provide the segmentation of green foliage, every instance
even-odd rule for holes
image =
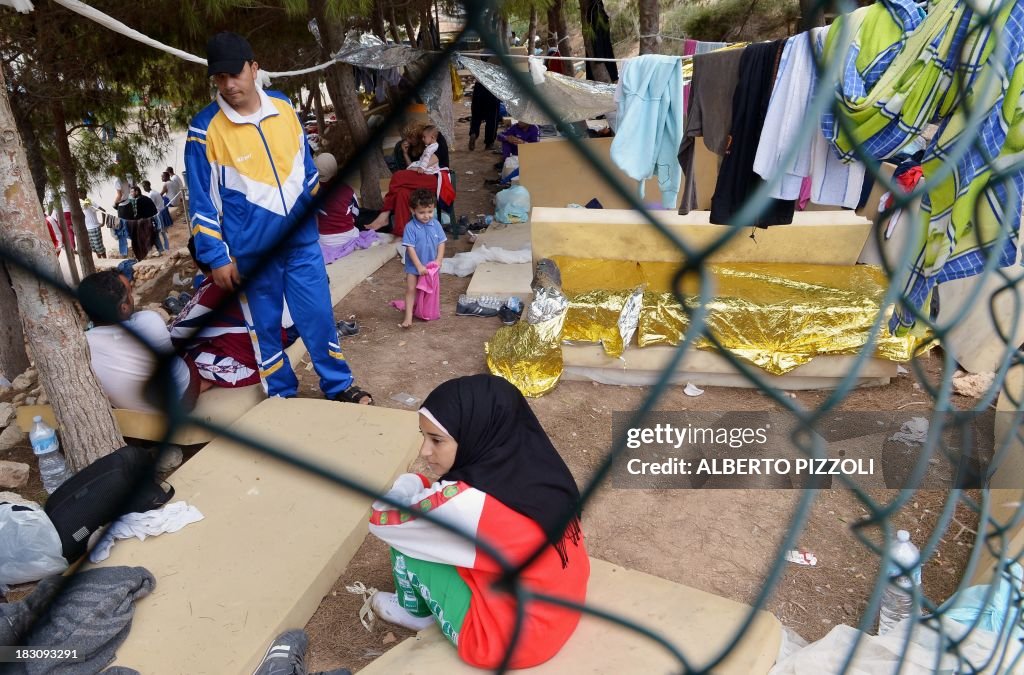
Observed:
[[[707,41],[743,41],[769,39],[788,34],[790,26],[799,16],[799,3],[795,0],[712,0],[704,2],[681,3],[662,13],[662,32],[667,35],[680,36]]]

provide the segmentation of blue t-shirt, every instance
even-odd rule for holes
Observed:
[[[422,265],[425,266],[436,259],[438,247],[442,242],[446,241],[446,236],[438,220],[434,218],[425,224],[420,222],[416,218],[412,218],[405,227],[402,242],[404,246],[413,248]],[[405,263],[405,271],[410,274],[419,275],[416,267],[407,251]]]

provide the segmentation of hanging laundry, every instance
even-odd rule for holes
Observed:
[[[816,131],[812,137],[811,152],[811,193],[810,198],[812,203],[823,205],[837,206],[849,209],[857,209],[861,196],[867,167],[860,161],[844,162],[821,133]]]
[[[766,180],[781,176],[770,194],[773,198],[791,200],[799,198],[804,180],[811,172],[811,137],[806,138],[792,157],[787,157],[809,126],[818,127],[817,121],[808,118],[808,110],[816,86],[816,65],[814,59],[813,42],[828,29],[817,28],[788,39],[781,57],[764,124],[773,133],[761,134],[754,163],[754,171]]]
[[[663,209],[675,208],[678,200],[681,172],[677,151],[683,139],[684,121],[682,94],[682,72],[681,61],[677,56],[643,55],[628,61],[620,76],[621,94],[617,115],[617,130],[611,146],[611,159],[626,174],[639,182],[639,199],[644,199],[644,181],[656,174],[661,193]]]
[[[786,43],[785,39],[772,42],[754,44],[744,49],[739,66],[739,76],[733,98],[731,131],[728,148],[720,170],[711,206],[710,223],[728,224],[747,201],[764,183],[754,172],[753,165],[772,92],[776,67]],[[759,227],[791,223],[795,207],[794,201],[771,199],[749,224]]]
[[[684,215],[697,206],[696,178],[694,174],[695,138],[703,136],[703,142],[709,150],[720,156],[725,154],[731,126],[733,97],[739,75],[739,65],[744,49],[722,50],[694,57],[691,84],[691,99],[687,112],[684,138],[678,150],[677,158],[685,178],[679,213]]]
[[[831,30],[825,46],[826,55],[843,60],[843,79],[837,94],[836,113],[848,123],[841,126],[833,115],[823,115],[822,130],[842,157],[851,157],[857,144],[877,159],[887,158],[921,133],[927,123],[937,118],[943,119],[938,135],[927,147],[921,169],[928,191],[922,200],[922,246],[904,290],[907,305],[899,304],[889,327],[896,334],[923,333],[911,309],[929,307],[932,288],[939,282],[974,276],[983,270],[987,257],[996,256],[1000,267],[1013,264],[1016,254],[1024,185],[1024,169],[1014,167],[992,182],[992,165],[1012,166],[1011,156],[1024,150],[1024,2],[1006,3],[983,22],[970,3],[940,0],[930,5],[926,15],[910,0],[885,0],[841,18],[855,37],[850,50],[838,55],[839,30]],[[980,120],[980,125],[968,128],[968,113]],[[952,172],[946,164],[964,150]],[[969,110],[962,93],[971,92]]]

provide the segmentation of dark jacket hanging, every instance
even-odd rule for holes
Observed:
[[[710,222],[717,224],[728,224],[730,220],[745,204],[747,200],[765,181],[753,171],[753,165],[766,116],[781,52],[785,45],[785,39],[773,42],[754,44],[744,49],[739,66],[739,79],[734,93],[730,139],[720,171],[711,205]],[[795,202],[783,200],[768,200],[760,214],[751,222],[743,224],[760,227],[792,223]]]

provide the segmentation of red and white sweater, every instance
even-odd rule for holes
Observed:
[[[507,649],[515,621],[516,604],[512,595],[493,590],[493,583],[502,576],[499,565],[472,542],[408,513],[403,513],[381,502],[374,502],[369,531],[406,556],[430,562],[453,565],[470,590],[472,598],[458,638],[458,654],[466,663],[481,668],[496,668]],[[404,474],[397,479],[389,497],[410,505],[410,511],[430,512],[471,536],[486,541],[514,565],[524,560],[546,539],[541,527],[533,520],[511,509],[489,495],[462,482],[445,481],[432,484],[420,474]],[[569,638],[579,621],[579,613],[546,603],[533,601],[526,605],[523,626],[510,664],[510,668],[527,668],[543,663],[556,654]],[[584,603],[590,571],[589,558],[581,535],[578,545],[566,542],[568,563],[564,568],[555,547],[548,545],[544,553],[522,573],[521,580],[529,590]]]

